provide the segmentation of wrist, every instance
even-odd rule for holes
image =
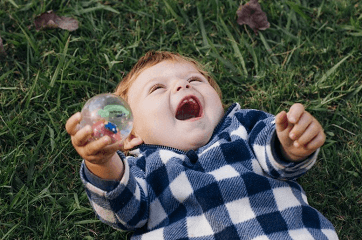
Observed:
[[[280,156],[283,161],[288,162],[299,162],[304,160],[308,157],[302,157],[294,155],[285,150],[285,149],[279,140],[280,139],[276,136],[275,135],[274,142],[274,148],[275,150],[277,155]]]
[[[283,158],[284,159],[290,162],[300,162],[306,159],[308,157],[302,157],[291,154],[287,152],[281,144],[279,144],[280,153]]]
[[[108,180],[113,180],[120,181],[123,176],[124,170],[124,166],[123,162],[117,153],[115,153],[110,160],[107,161],[102,163],[92,163],[89,161],[85,160],[85,163],[89,171],[100,178]]]

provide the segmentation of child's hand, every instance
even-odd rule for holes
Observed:
[[[116,151],[122,148],[122,146],[119,142],[109,145],[111,142],[110,136],[104,136],[97,140],[92,142],[88,142],[88,140],[91,136],[93,132],[92,128],[88,125],[80,129],[76,128],[81,120],[81,114],[78,112],[69,118],[66,124],[66,129],[71,137],[72,143],[74,147],[80,156],[91,163],[96,164],[103,164],[107,162],[112,158]]]
[[[306,158],[324,144],[326,137],[324,133],[323,129],[319,122],[309,113],[305,110],[302,104],[297,103],[293,105],[287,114],[285,111],[280,112],[276,117],[275,121],[276,125],[276,129],[278,138],[281,144],[281,149],[283,154],[288,160],[293,161],[300,161]]]

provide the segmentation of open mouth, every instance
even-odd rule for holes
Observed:
[[[188,96],[184,98],[183,98],[179,104],[176,111],[176,119],[181,120],[187,120],[189,119],[201,117],[202,112],[201,105],[199,101],[196,97],[192,96]]]

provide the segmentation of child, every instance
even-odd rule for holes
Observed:
[[[166,52],[150,52],[141,58],[115,91],[129,103],[134,117],[134,126],[131,134],[123,144],[111,144],[108,135],[92,143],[86,142],[93,132],[90,125],[78,130],[77,125],[81,119],[80,113],[76,113],[68,120],[66,127],[76,151],[84,158],[80,173],[92,206],[100,219],[115,228],[134,231],[133,239],[266,239],[338,239],[332,224],[316,210],[308,205],[304,191],[294,180],[312,167],[316,160],[319,149],[325,141],[323,129],[317,120],[299,104],[294,104],[287,114],[284,110],[275,117],[267,113],[255,110],[244,110],[235,102],[225,114],[221,100],[221,92],[217,84],[195,61],[177,54]],[[130,156],[125,156],[120,150],[130,151]]]

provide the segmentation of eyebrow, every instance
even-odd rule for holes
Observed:
[[[153,78],[148,81],[147,82],[143,87],[144,88],[148,88],[146,89],[150,88],[147,86],[151,85],[152,86],[156,83],[164,80],[164,77],[156,77],[154,78]]]

